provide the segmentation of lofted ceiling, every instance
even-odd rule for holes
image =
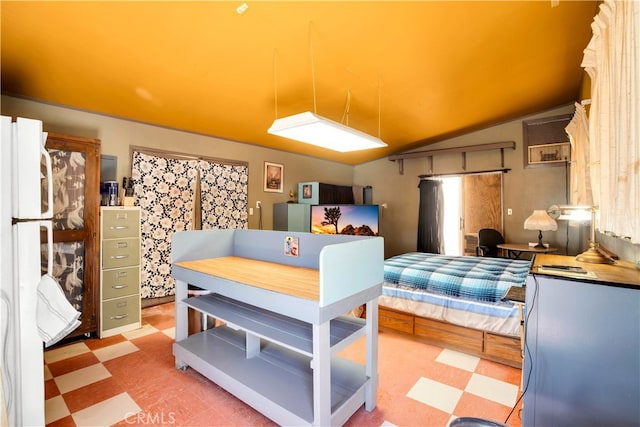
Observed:
[[[577,101],[583,75],[580,64],[591,33],[591,24],[597,8],[597,1],[432,1],[278,2],[248,1],[145,1],[115,2],[1,1],[1,84],[3,93],[162,126],[352,164],[371,161],[494,124]],[[275,118],[310,111],[381,138],[389,147],[342,154],[271,135],[266,132]]]

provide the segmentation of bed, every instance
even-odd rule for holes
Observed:
[[[388,328],[412,334],[434,344],[459,350],[485,358],[517,367],[522,365],[520,335],[522,307],[508,301],[502,301],[502,297],[511,286],[524,286],[530,266],[530,261],[499,258],[486,258],[466,256],[449,256],[417,252],[412,252],[385,259],[383,289],[379,301],[379,322],[382,329]]]

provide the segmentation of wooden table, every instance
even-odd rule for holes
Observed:
[[[498,244],[497,247],[507,251],[507,256],[518,260],[523,253],[548,253],[555,252],[559,249],[553,247],[537,248],[533,246],[529,246],[528,244],[508,243],[504,243],[502,244]]]

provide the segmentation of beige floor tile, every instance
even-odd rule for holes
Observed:
[[[118,422],[129,419],[135,420],[135,415],[142,410],[127,393],[122,393],[111,398],[96,404],[77,412],[72,415],[73,419],[77,426],[109,426]]]
[[[465,391],[486,399],[508,406],[513,406],[515,403],[518,396],[518,386],[479,374],[473,374],[465,390]]]
[[[79,355],[85,353],[89,352],[91,350],[82,342],[80,342],[57,348],[45,351],[44,358],[46,363],[51,363],[55,362]]]
[[[54,380],[60,392],[64,394],[65,393],[93,383],[111,376],[108,370],[100,363],[99,363],[56,377]]]
[[[133,339],[152,334],[158,332],[158,329],[152,326],[147,324],[148,325],[143,325],[141,328],[130,331],[121,334],[130,340]]]
[[[94,351],[95,356],[102,362],[104,362],[121,356],[135,352],[140,350],[134,344],[129,341],[124,341],[119,343],[98,349]]]
[[[416,383],[407,394],[408,397],[428,405],[449,413],[453,412],[463,392],[463,391],[445,384],[422,377]]]
[[[53,375],[52,375],[50,370],[47,365],[44,365],[44,380],[46,381],[52,379],[53,379]]]
[[[480,360],[478,357],[448,349],[443,349],[436,359],[436,361],[442,363],[462,369],[470,372],[474,372]]]
[[[70,415],[70,412],[62,396],[58,395],[50,399],[45,400],[45,420],[46,424],[48,424]]]

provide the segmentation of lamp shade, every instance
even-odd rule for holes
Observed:
[[[557,224],[555,220],[549,216],[545,210],[534,210],[533,214],[527,218],[524,222],[524,229],[529,230],[549,231],[553,231],[557,230]]]
[[[365,133],[309,112],[306,112],[274,120],[267,133],[341,152],[345,152],[384,147],[388,145],[378,138],[372,136]]]

